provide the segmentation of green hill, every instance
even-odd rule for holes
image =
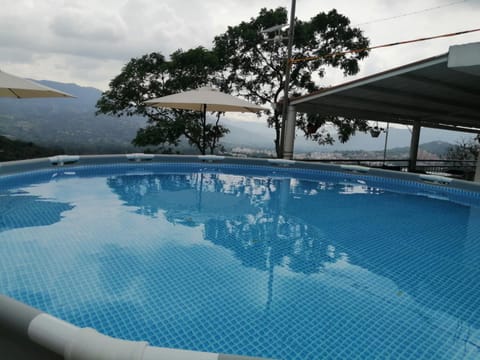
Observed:
[[[9,161],[23,159],[38,158],[62,154],[65,152],[60,148],[49,148],[38,146],[30,142],[26,142],[22,141],[9,139],[6,137],[0,135],[0,161]]]
[[[0,134],[12,139],[17,139],[49,148],[61,148],[68,154],[97,154],[139,152],[145,149],[132,146],[131,142],[139,128],[144,127],[147,120],[141,117],[115,117],[103,115],[95,116],[95,105],[102,92],[94,88],[49,81],[38,81],[46,85],[74,95],[74,99],[61,98],[41,99],[10,99],[0,98]],[[236,147],[273,151],[273,130],[267,127],[265,122],[242,122],[228,118],[228,114],[220,121],[232,131],[220,141],[228,151]],[[321,146],[306,139],[299,133],[296,138],[295,153],[353,151],[356,158],[360,153],[377,151],[378,154],[367,154],[364,156],[383,156],[384,134],[374,140],[369,134],[359,133],[343,145],[338,141],[332,146]],[[424,128],[422,132],[422,142],[421,149],[434,154],[442,153],[447,142],[453,143],[461,135],[451,132]],[[401,148],[409,144],[411,135],[407,129],[390,128],[388,142],[389,156],[405,156],[404,153],[408,153],[408,148]],[[195,149],[190,146],[187,141],[182,141],[179,147],[172,151],[184,153],[196,153]],[[431,145],[428,149],[424,148]]]
[[[120,118],[102,115],[95,116],[95,105],[101,93],[98,89],[83,87],[73,84],[66,84],[47,81],[39,81],[46,85],[70,93],[77,97],[72,99],[59,98],[43,99],[0,99],[0,134],[12,138],[34,143],[46,147],[62,148],[69,154],[88,154],[123,153],[141,150],[131,145],[131,141],[135,137],[137,130],[145,124],[145,119],[137,117],[124,117]]]
[[[437,156],[441,159],[454,144],[443,141],[432,141],[430,142],[424,143],[419,146],[419,150],[424,152],[430,154]],[[400,148],[389,149],[388,152],[391,155],[404,155],[408,156],[409,152],[409,147],[398,147]]]

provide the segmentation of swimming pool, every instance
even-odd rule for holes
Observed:
[[[132,340],[145,340],[156,346],[284,359],[475,359],[480,357],[480,193],[396,177],[386,178],[359,168],[347,171],[326,167],[287,167],[283,164],[173,161],[147,163],[75,165],[65,168],[51,168],[0,177],[0,292],[81,327],[90,326],[107,335]]]

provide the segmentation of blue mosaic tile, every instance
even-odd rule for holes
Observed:
[[[144,340],[158,346],[286,359],[480,359],[480,209],[476,195],[466,191],[401,180],[312,169],[291,169],[259,165],[186,163],[117,164],[48,169],[27,174],[0,177],[0,291],[19,300],[79,326],[89,326],[109,335],[132,340]]]

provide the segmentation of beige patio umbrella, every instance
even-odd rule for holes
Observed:
[[[51,88],[29,80],[22,78],[0,71],[0,97],[25,98],[38,98],[61,97],[74,97],[73,95]]]
[[[189,110],[204,112],[208,111],[217,112],[226,112],[230,111],[237,112],[250,112],[254,113],[266,109],[258,105],[250,103],[246,101],[225,93],[223,93],[211,87],[202,87],[197,89],[166,96],[145,101],[145,104],[156,107],[162,107]]]
[[[203,139],[205,139],[205,135],[206,115],[207,111],[214,112],[248,112],[255,113],[266,109],[258,105],[250,103],[246,101],[222,92],[210,87],[203,87],[197,89],[166,96],[145,101],[145,104],[150,106],[197,111],[202,113],[202,125],[204,130]]]

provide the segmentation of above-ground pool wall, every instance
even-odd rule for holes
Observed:
[[[281,168],[296,167],[306,169],[312,169],[375,177],[428,183],[438,186],[450,186],[480,193],[480,185],[464,181],[433,176],[429,177],[424,175],[367,168],[362,166],[348,165],[321,164],[271,159],[247,159],[216,156],[168,156],[156,155],[152,157],[145,158],[139,155],[129,159],[125,155],[83,156],[77,159],[65,158],[57,164],[53,163],[51,158],[47,158],[14,162],[0,163],[0,176],[49,169],[58,169],[58,172],[65,171],[72,167],[86,165],[121,164],[129,163],[133,164],[164,163],[203,163],[208,164],[217,163],[277,167]],[[23,332],[13,329],[6,323],[0,321],[0,359],[60,359],[64,358],[38,345],[29,339]],[[467,230],[472,234],[470,238],[475,240],[478,233],[478,227],[476,224]],[[473,256],[467,250],[466,256]],[[2,307],[0,305],[0,314]]]
[[[30,307],[0,294],[0,359],[4,360],[29,359],[50,360],[63,359],[63,357],[43,347],[32,341],[28,334],[30,324],[33,318],[42,313],[38,310]]]
[[[440,176],[379,169],[355,165],[339,165],[331,163],[319,163],[280,159],[248,158],[241,158],[210,155],[159,155],[135,153],[136,154],[110,155],[94,155],[78,156],[62,155],[46,158],[5,162],[0,163],[0,175],[10,175],[57,168],[61,171],[66,171],[70,168],[76,166],[126,164],[138,165],[156,163],[204,163],[208,165],[217,164],[235,164],[247,166],[264,166],[286,168],[290,167],[348,174],[384,178],[443,186],[469,191],[480,192],[480,159],[477,168],[475,182],[461,180]]]
[[[91,328],[81,328],[42,312],[19,301],[0,294],[0,355],[2,360],[12,359],[40,359],[95,360],[222,360],[269,360],[264,358],[196,351],[173,348],[163,348],[151,346],[145,341],[135,341],[125,340],[104,335]]]

